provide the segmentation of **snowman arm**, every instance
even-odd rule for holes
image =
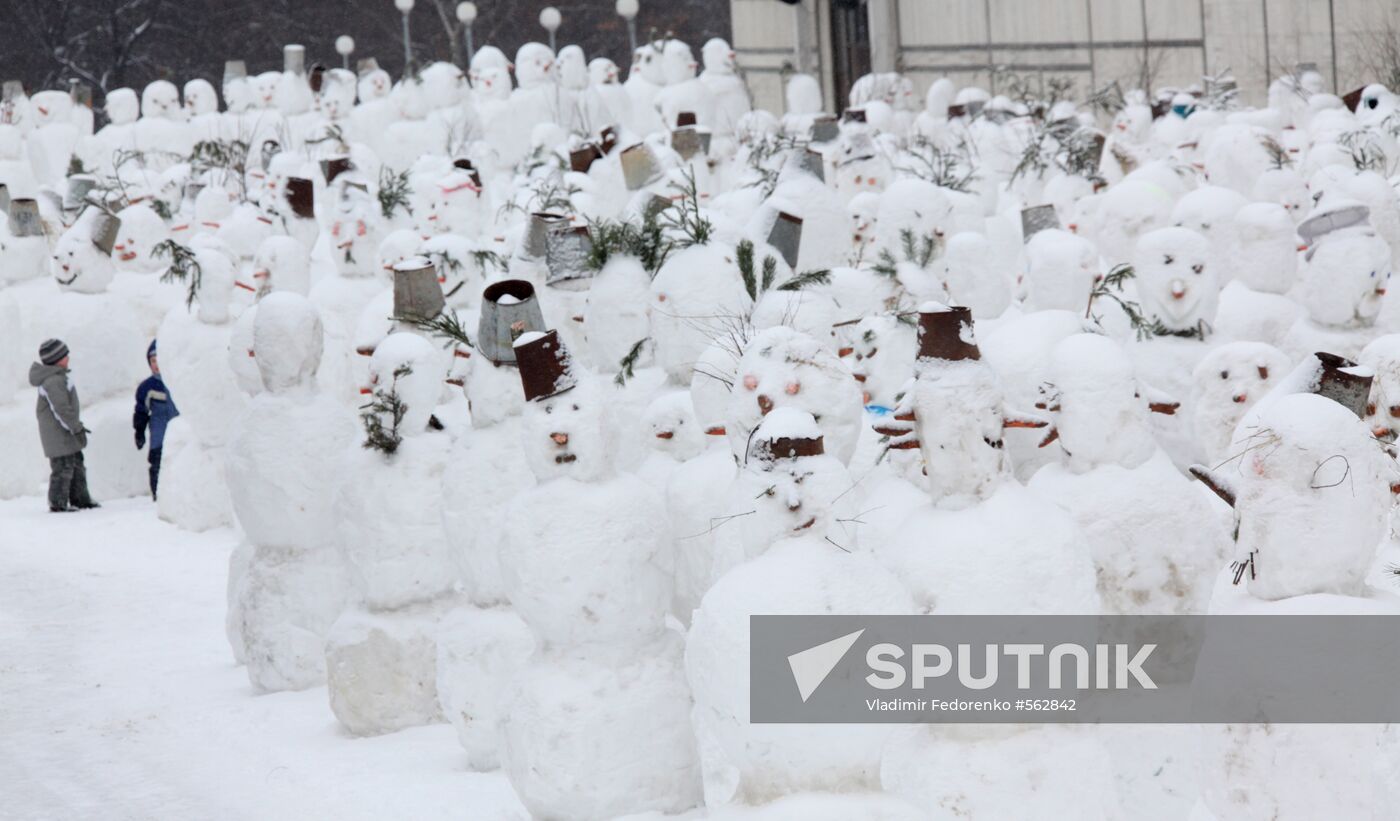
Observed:
[[[1034,413],[1022,412],[1007,408],[1003,414],[1003,428],[1026,428],[1037,429],[1051,427],[1050,421]]]
[[[1189,473],[1204,484],[1213,492],[1233,508],[1239,495],[1237,489],[1230,480],[1202,465],[1197,464],[1189,467]]]
[[[1179,408],[1181,403],[1168,394],[1145,384],[1139,384],[1139,396],[1147,403],[1148,409],[1152,412],[1167,415],[1174,415]]]
[[[890,437],[888,449],[916,449],[919,445],[915,427],[914,396],[916,379],[909,379],[902,388],[890,418],[877,424],[874,428],[877,433]]]

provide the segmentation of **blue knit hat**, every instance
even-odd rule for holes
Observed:
[[[153,339],[147,349],[146,356],[148,360],[157,355],[157,340]]]

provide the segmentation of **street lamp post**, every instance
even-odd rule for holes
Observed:
[[[353,38],[347,35],[340,35],[335,42],[335,48],[338,54],[342,55],[342,67],[347,70],[349,69],[349,59],[354,50],[355,46]]]
[[[639,0],[617,0],[615,8],[617,14],[625,19],[628,29],[629,41],[631,53],[635,53],[637,47],[636,26],[635,19],[639,11]]]
[[[415,5],[415,0],[394,0],[395,7],[401,12],[402,16],[403,44],[404,44],[405,60],[404,76],[407,77],[412,72],[412,50],[411,46],[409,16]]]
[[[473,39],[473,24],[477,16],[477,8],[474,2],[460,2],[456,8],[456,16],[459,22],[463,25],[465,38],[467,62],[469,67],[474,54]]]
[[[540,14],[539,19],[540,24],[548,31],[550,48],[557,53],[556,38],[556,31],[560,27],[562,20],[562,16],[560,12],[556,7],[548,6],[543,9]]]

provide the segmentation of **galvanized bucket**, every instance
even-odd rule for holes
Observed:
[[[542,331],[546,328],[541,309],[533,286],[525,280],[504,280],[492,284],[483,290],[476,345],[479,351],[485,358],[498,365],[516,364],[513,342],[520,334],[533,331]]]

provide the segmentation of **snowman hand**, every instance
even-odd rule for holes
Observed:
[[[1006,409],[1003,414],[1003,429],[1018,428],[1038,429],[1052,427],[1049,420],[1035,414]]]

